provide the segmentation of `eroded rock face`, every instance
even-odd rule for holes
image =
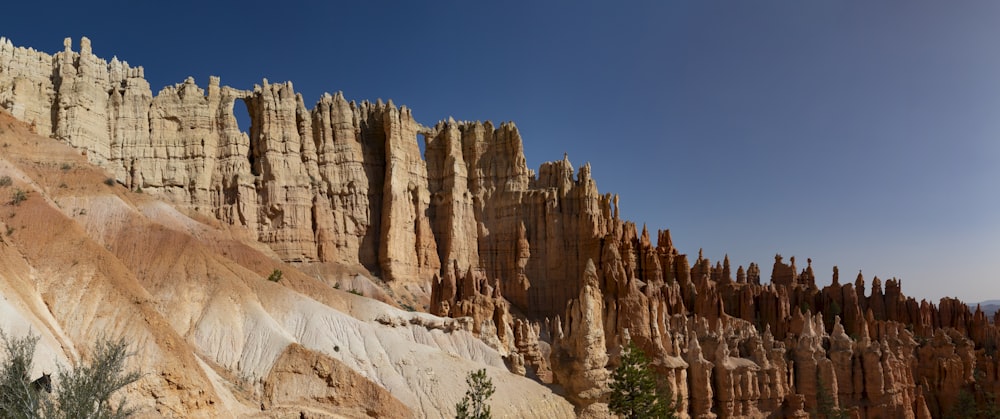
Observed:
[[[414,413],[385,389],[368,380],[339,361],[324,354],[309,350],[297,344],[292,344],[282,353],[263,382],[263,390],[266,409],[280,411],[284,408],[295,411],[308,407],[311,411],[328,415],[336,414],[355,417],[414,418]]]
[[[944,299],[937,305],[903,296],[901,280],[872,278],[870,293],[860,272],[854,282],[841,283],[835,267],[832,285],[819,289],[809,258],[801,272],[794,258],[775,257],[769,283],[762,283],[759,264],[740,265],[734,274],[728,257],[714,263],[700,254],[690,258],[676,249],[668,231],[653,232],[618,217],[618,197],[599,194],[588,163],[575,170],[568,158],[543,164],[536,173],[527,167],[520,133],[513,123],[443,121],[430,128],[419,124],[409,109],[382,102],[348,102],[342,94],[324,95],[310,110],[290,83],[267,82],[246,91],[224,86],[213,77],[203,89],[192,78],[153,94],[141,68],[98,58],[85,38],[76,53],[69,41],[54,55],[18,47],[0,38],[0,105],[42,134],[53,136],[77,147],[121,183],[244,230],[285,262],[354,264],[378,275],[400,294],[413,295],[435,315],[470,318],[472,331],[506,357],[511,370],[545,382],[562,383],[581,414],[601,414],[610,369],[625,333],[649,354],[688,417],[805,417],[825,394],[859,417],[938,417],[955,403],[962,388],[999,389],[995,354],[1000,334],[981,311],[972,312],[958,300]],[[238,99],[245,103],[252,123],[246,133],[237,124],[233,106]],[[417,137],[424,137],[426,152],[422,157]]]
[[[606,231],[611,209],[610,197],[599,197],[586,165],[576,177],[568,160],[543,164],[538,177],[526,167],[519,133],[513,124],[442,122],[430,130],[417,123],[408,109],[391,103],[347,102],[342,95],[325,95],[309,110],[290,83],[264,83],[246,91],[220,85],[220,79],[212,77],[206,90],[190,79],[152,94],[141,69],[115,59],[109,63],[94,55],[85,37],[76,53],[68,39],[62,52],[51,55],[15,47],[5,39],[1,45],[0,102],[18,117],[35,123],[40,134],[56,136],[86,151],[89,160],[110,169],[117,180],[130,188],[161,196],[180,206],[250,230],[284,260],[298,262],[336,262],[361,265],[394,284],[415,285],[414,294],[428,296],[430,279],[444,268],[481,269],[491,278],[504,278],[501,287],[510,300],[525,310],[552,317],[577,291],[584,260],[599,257],[599,239]],[[232,108],[236,100],[245,101],[251,122],[248,133],[240,131]],[[422,158],[417,142],[419,133],[427,138],[427,159]],[[565,255],[576,255],[569,264],[559,260]]]
[[[607,411],[607,382],[611,373],[605,368],[608,362],[603,323],[603,301],[597,280],[597,271],[592,261],[588,260],[579,297],[570,302],[565,315],[565,324],[557,323],[554,335],[552,358],[556,381],[566,389],[568,398],[583,416]]]

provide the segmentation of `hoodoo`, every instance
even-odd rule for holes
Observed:
[[[986,316],[948,298],[936,304],[905,297],[898,279],[873,279],[867,294],[863,275],[842,285],[835,267],[831,285],[818,284],[809,258],[800,273],[795,258],[776,254],[769,282],[762,283],[759,264],[738,265],[734,278],[729,258],[714,264],[700,254],[693,262],[676,248],[668,230],[652,231],[619,217],[618,196],[599,193],[589,163],[575,169],[567,158],[542,164],[537,172],[527,167],[520,133],[514,123],[441,121],[430,127],[417,122],[411,109],[388,102],[349,102],[341,93],[323,95],[310,109],[290,83],[262,83],[247,90],[225,86],[214,76],[202,88],[191,78],[153,94],[141,68],[96,57],[86,37],[76,52],[68,39],[63,51],[50,55],[0,39],[0,107],[24,124],[7,123],[2,141],[24,143],[4,153],[0,173],[36,195],[28,199],[35,216],[9,205],[2,222],[13,231],[0,247],[0,291],[20,320],[42,332],[44,345],[61,359],[80,359],[77,347],[107,324],[144,342],[140,359],[156,372],[133,391],[147,407],[165,414],[246,414],[251,408],[348,410],[390,417],[450,415],[467,369],[487,365],[510,414],[607,416],[608,384],[626,336],[653,359],[653,368],[678,399],[681,417],[804,417],[829,404],[859,418],[940,416],[956,404],[963,390],[993,395],[1000,386],[995,350],[1000,334]],[[100,178],[100,168],[125,189],[111,193],[51,185],[63,175],[49,163]],[[61,246],[81,242],[96,262],[52,264],[32,241],[45,237]],[[67,302],[82,295],[71,287],[90,280],[104,288],[88,290],[105,305]],[[44,146],[59,153],[32,156],[31,133],[58,140]],[[249,132],[240,131],[233,109],[239,99],[249,112]],[[277,285],[262,280],[275,268],[286,272]],[[341,285],[384,302],[348,295]],[[47,231],[51,218],[63,233]]]

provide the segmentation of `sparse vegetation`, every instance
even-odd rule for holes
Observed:
[[[824,384],[823,379],[817,376],[817,408],[815,413],[819,415],[812,415],[816,417],[828,419],[849,419],[851,416],[846,410],[839,408],[833,395],[831,395],[828,389]]]
[[[16,206],[18,205],[27,199],[27,193],[20,189],[15,189],[11,196],[10,204]]]
[[[363,294],[361,291],[352,288],[352,289],[348,291],[352,294],[360,296],[363,296]]]
[[[73,418],[124,418],[133,415],[136,410],[127,406],[124,398],[120,399],[116,405],[111,402],[111,396],[117,391],[140,379],[142,375],[135,371],[125,371],[125,361],[132,355],[129,351],[125,339],[111,340],[100,339],[94,349],[94,361],[88,365],[81,365],[69,370],[59,370],[59,390],[56,394],[54,405],[59,413],[48,417]]]
[[[68,171],[72,169],[72,165],[68,163],[63,163],[60,167],[61,170],[65,172],[66,171]]]
[[[30,375],[33,357],[39,336],[29,335],[22,338],[13,338],[0,331],[0,338],[3,344],[6,360],[0,367],[0,417],[11,418],[35,418],[40,417],[40,398],[38,393],[32,389]]]
[[[116,180],[113,178],[110,177],[105,179],[104,184],[108,186],[113,186],[116,184]]]
[[[641,349],[633,342],[629,342],[622,352],[620,365],[616,368],[612,375],[611,391],[609,407],[612,412],[624,418],[632,419],[649,418],[660,418],[673,419],[677,418],[676,408],[672,393],[666,385],[659,385],[649,366],[648,359]]]
[[[11,185],[12,183],[12,179],[8,176],[4,175],[6,176],[0,177],[0,187],[6,187]]]
[[[278,269],[274,269],[272,273],[267,277],[268,281],[273,282],[278,282],[282,279],[283,273],[282,271]]]
[[[134,409],[127,407],[127,401],[122,397],[116,405],[111,402],[111,398],[116,392],[141,378],[139,372],[125,371],[125,360],[133,354],[128,352],[128,346],[124,339],[114,340],[101,339],[93,349],[93,363],[80,365],[68,370],[60,369],[55,390],[50,384],[35,384],[30,377],[32,362],[39,336],[29,334],[22,338],[12,338],[0,332],[7,358],[0,366],[0,417],[11,418],[89,418],[112,419],[129,417],[134,413]],[[42,391],[53,391],[54,397],[39,397]]]
[[[972,393],[964,389],[962,389],[959,393],[957,401],[948,411],[944,418],[953,419],[960,419],[975,418],[979,417],[975,398]]]
[[[967,388],[961,389],[955,404],[945,411],[944,418],[965,418],[988,419],[1000,418],[1000,407],[998,407],[995,395],[980,383],[985,377],[985,372],[977,368],[974,372],[973,376],[974,380],[971,386],[971,391]]]
[[[486,374],[485,368],[469,373],[465,381],[469,387],[464,397],[456,406],[457,413],[456,419],[486,419],[491,418],[491,409],[486,401],[495,393],[495,388],[491,380]]]

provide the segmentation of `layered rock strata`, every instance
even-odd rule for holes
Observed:
[[[38,131],[72,144],[128,187],[165,198],[177,206],[247,230],[285,262],[355,264],[381,276],[391,287],[418,295],[433,314],[472,318],[472,330],[506,357],[512,370],[565,387],[579,412],[602,413],[607,378],[626,334],[646,352],[677,397],[684,417],[805,417],[827,398],[856,417],[939,417],[955,404],[961,391],[996,392],[1000,382],[995,352],[1000,334],[988,317],[951,298],[936,304],[904,297],[899,280],[872,279],[869,293],[863,275],[842,284],[835,268],[831,285],[819,288],[809,259],[801,272],[794,258],[776,256],[768,283],[756,262],[733,270],[728,258],[714,264],[700,254],[691,260],[675,248],[668,231],[650,232],[618,217],[618,197],[599,194],[588,164],[576,170],[567,158],[542,164],[537,173],[527,167],[519,131],[513,123],[443,121],[430,128],[417,123],[409,109],[382,102],[349,102],[340,94],[322,96],[310,110],[291,84],[266,82],[247,91],[224,86],[214,77],[204,89],[190,79],[152,94],[141,67],[96,58],[86,38],[74,52],[69,41],[54,55],[15,46],[0,38],[0,105]],[[245,102],[251,123],[246,133],[238,126],[233,106],[236,100]]]

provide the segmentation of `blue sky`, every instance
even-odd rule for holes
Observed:
[[[154,91],[192,75],[201,86],[214,74],[225,84],[247,89],[265,77],[272,81],[291,80],[311,105],[324,92],[343,91],[349,99],[389,99],[412,108],[418,121],[430,125],[441,119],[515,121],[522,133],[530,167],[567,154],[577,167],[589,160],[601,191],[621,194],[622,215],[654,229],[670,228],[681,251],[695,256],[700,248],[714,261],[728,253],[734,264],[760,263],[767,277],[775,253],[813,259],[821,284],[829,283],[831,266],[839,265],[843,280],[852,280],[860,268],[868,279],[900,277],[906,294],[932,300],[952,295],[971,301],[1000,297],[994,260],[1000,252],[999,195],[1000,168],[1000,2],[885,1],[811,2],[782,1],[598,2],[297,2],[119,2],[63,5],[57,14],[49,4],[21,2],[3,6],[0,33],[17,43],[52,53],[61,49],[63,37],[89,36],[96,55],[144,66]]]

